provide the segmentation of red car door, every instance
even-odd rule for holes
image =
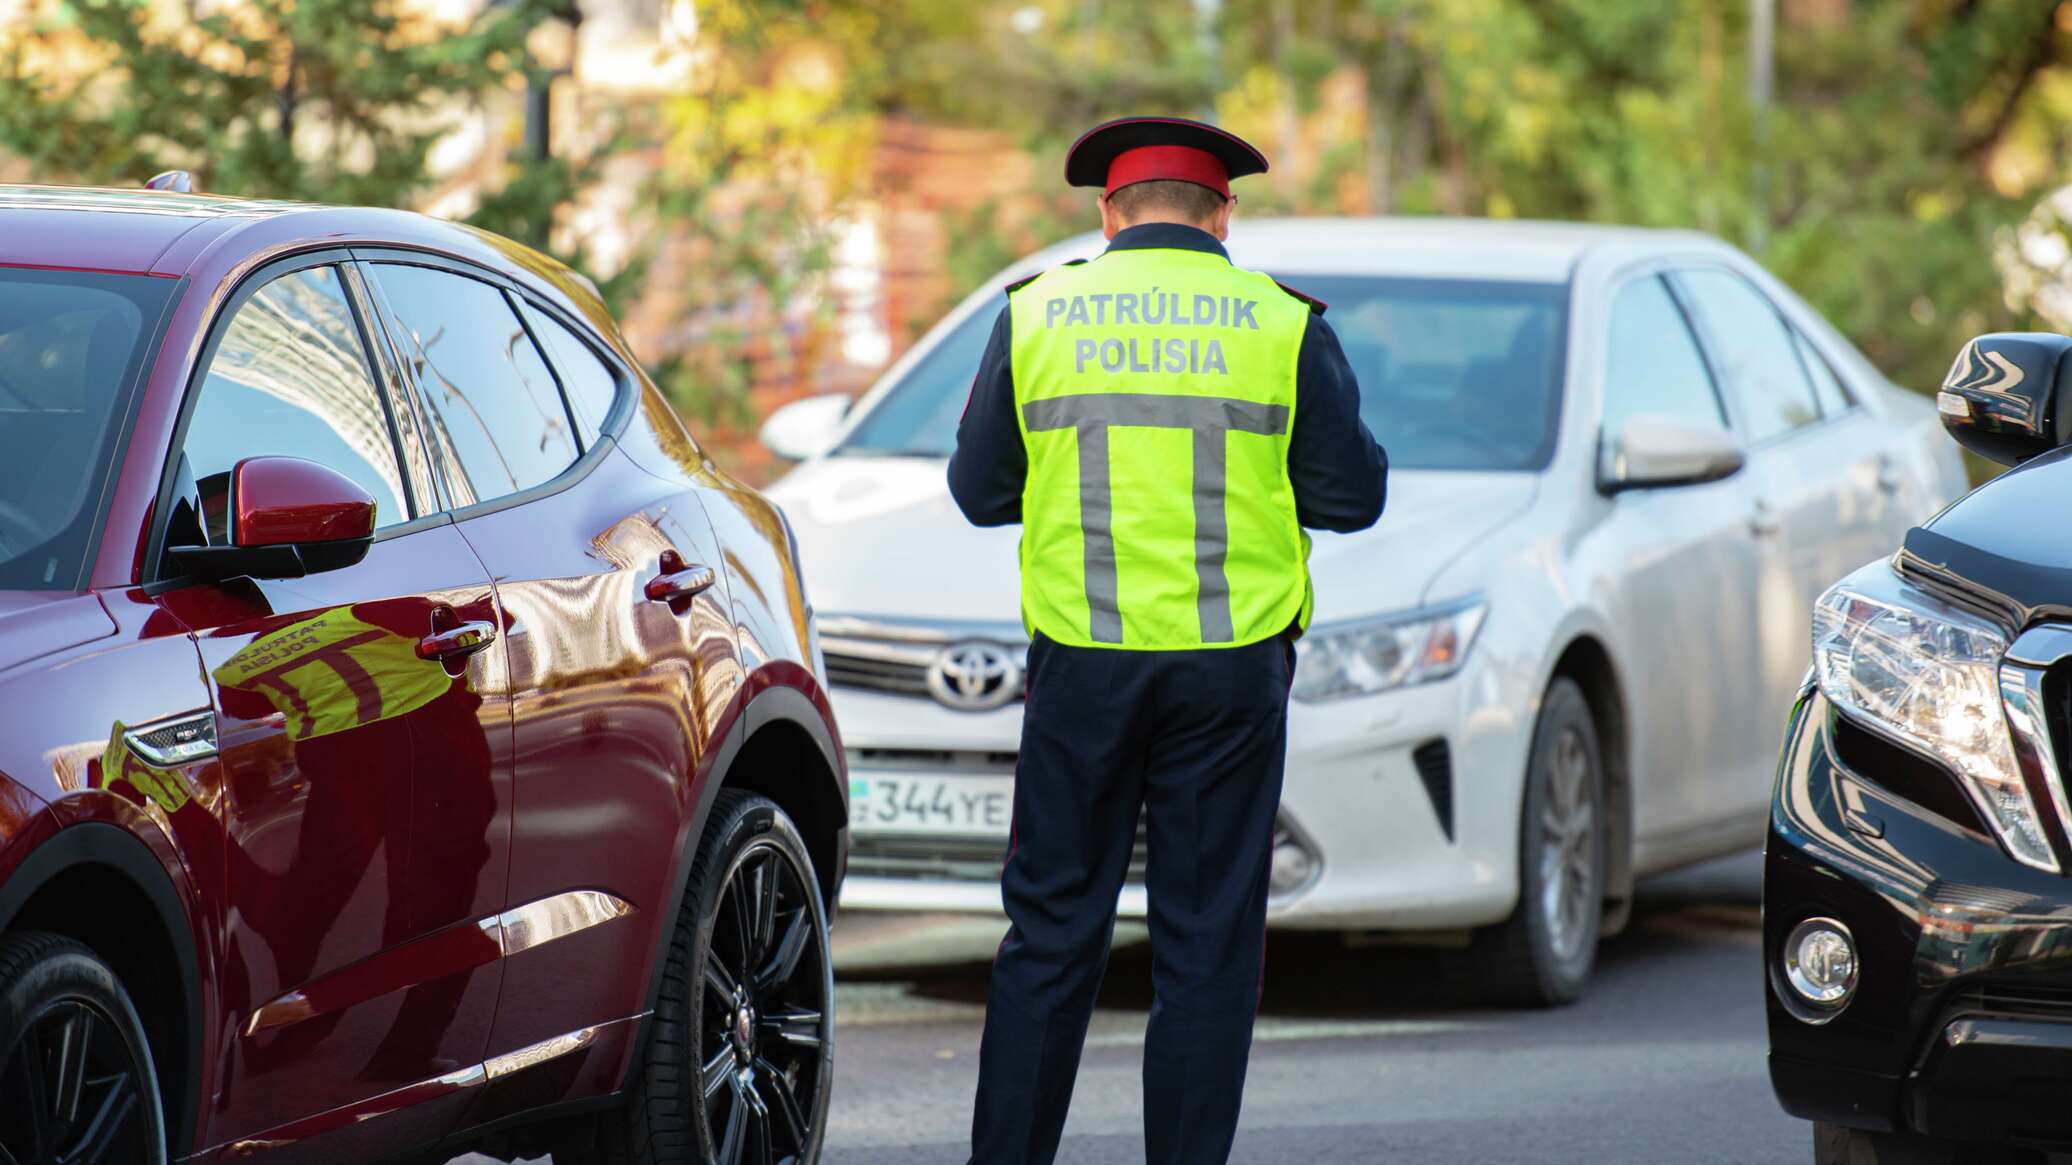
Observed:
[[[509,808],[504,658],[493,646],[503,626],[485,569],[434,498],[416,457],[399,457],[393,400],[377,386],[349,268],[319,256],[271,269],[245,284],[213,329],[177,441],[163,544],[220,544],[228,538],[222,508],[228,470],[247,456],[295,456],[352,477],[377,499],[378,538],[364,560],[350,567],[293,580],[173,583],[160,602],[196,634],[218,713],[227,920],[222,992],[229,1034],[206,1142],[282,1145],[330,1132],[318,1156],[345,1160],[442,1133],[457,1117],[484,1055],[501,972],[496,917],[503,901]],[[395,1119],[360,1124],[363,1117],[395,1110]],[[178,574],[170,554],[161,575]]]
[[[654,953],[655,913],[675,909],[667,882],[697,793],[690,785],[740,676],[716,541],[696,495],[673,490],[626,459],[605,435],[615,408],[634,408],[630,382],[572,323],[521,290],[469,269],[409,256],[371,257],[365,267],[435,443],[435,463],[456,507],[456,525],[490,570],[503,606],[515,729],[512,855],[505,970],[490,1055],[558,1058],[526,1075],[523,1097],[488,1096],[470,1120],[494,1119],[504,1106],[606,1091],[618,1085],[619,1047],[635,1030]]]

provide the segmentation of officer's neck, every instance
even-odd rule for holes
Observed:
[[[1227,258],[1227,253],[1217,236],[1198,225],[1174,221],[1147,220],[1119,229],[1110,239],[1108,250],[1159,249],[1193,250],[1221,255]]]

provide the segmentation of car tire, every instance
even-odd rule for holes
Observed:
[[[1464,972],[1484,1001],[1515,1006],[1555,1006],[1571,1003],[1583,996],[1593,975],[1601,927],[1606,864],[1604,767],[1594,719],[1581,689],[1566,677],[1555,679],[1547,690],[1536,724],[1523,793],[1519,833],[1519,900],[1507,921],[1478,931],[1465,954]]]
[[[88,947],[60,935],[25,931],[0,936],[0,1159],[27,1162],[61,1160],[89,1165],[131,1165],[166,1162],[168,1153],[162,1098],[145,1031],[134,1005],[113,970]]]
[[[1828,1123],[1814,1124],[1814,1165],[1958,1165],[2044,1165],[2048,1157],[2039,1151],[2016,1147],[1940,1140],[1907,1134],[1871,1132]]]
[[[826,914],[807,848],[792,821],[771,800],[737,790],[722,790],[714,803],[673,928],[646,1044],[631,1073],[624,1110],[606,1115],[599,1139],[602,1157],[613,1165],[814,1165],[820,1154],[832,1081],[833,983]]]

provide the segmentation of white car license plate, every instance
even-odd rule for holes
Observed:
[[[933,775],[866,772],[850,776],[851,828],[858,833],[945,834],[1007,837],[1012,825],[1012,775]]]

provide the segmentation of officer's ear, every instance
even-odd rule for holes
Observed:
[[[1097,195],[1097,204],[1101,217],[1104,236],[1111,241],[1126,226],[1117,210],[1112,206],[1108,194]]]
[[[1221,206],[1215,211],[1210,232],[1220,241],[1227,240],[1236,202],[1235,195],[1226,198]]]

